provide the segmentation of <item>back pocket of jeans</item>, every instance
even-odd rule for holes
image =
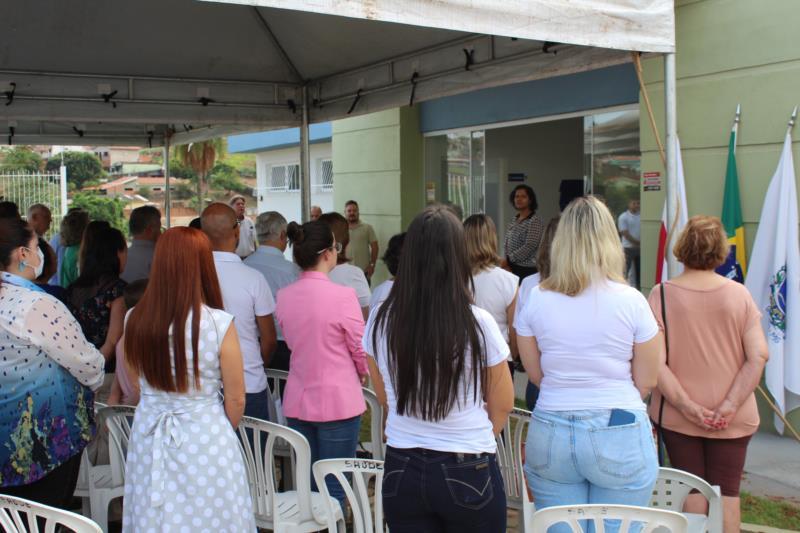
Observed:
[[[535,471],[542,471],[550,467],[552,456],[552,447],[555,431],[555,423],[539,418],[534,412],[528,431],[526,446],[526,451],[525,462],[527,466]]]
[[[382,497],[389,498],[396,496],[399,491],[409,459],[408,456],[402,455],[388,448],[386,451],[386,456],[384,464],[384,472],[382,486]]]
[[[632,477],[640,473],[647,466],[645,456],[643,452],[641,437],[641,421],[635,423],[618,426],[595,428],[590,430],[590,438],[598,469],[605,474],[623,479]]]
[[[442,465],[445,481],[452,498],[454,505],[473,510],[480,510],[493,500],[494,496],[492,478],[493,473],[498,469],[492,469],[491,458],[487,456],[473,461],[446,465]]]

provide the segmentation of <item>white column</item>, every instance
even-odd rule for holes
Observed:
[[[678,206],[677,181],[677,118],[675,53],[669,53],[664,56],[665,91],[666,163],[666,192],[668,236],[666,257],[669,277],[676,275],[678,266],[677,261],[671,251],[677,238],[672,230],[677,219],[678,209],[686,209],[686,206]]]
[[[166,226],[168,230],[171,226],[171,200],[170,177],[170,166],[169,162],[170,152],[170,143],[169,132],[165,132],[164,138],[163,161],[163,165],[165,180],[165,200],[164,213],[166,221]]]
[[[309,137],[309,124],[307,87],[302,87],[302,97],[303,101],[302,108],[302,123],[300,129],[300,182],[301,204],[301,210],[302,222],[310,221],[311,195],[310,162]]]

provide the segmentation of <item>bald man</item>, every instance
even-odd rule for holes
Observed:
[[[313,205],[310,209],[310,217],[311,221],[315,221],[319,219],[319,218],[323,213],[322,209],[318,206],[317,205]]]
[[[50,209],[43,204],[34,204],[29,207],[27,214],[27,221],[40,238],[44,236],[50,228],[52,221],[52,215]]]
[[[259,271],[245,265],[235,252],[239,238],[239,225],[233,207],[220,203],[213,203],[204,210],[201,217],[202,231],[207,234],[212,244],[215,265],[226,311],[235,317],[234,324],[239,337],[244,367],[246,395],[245,415],[265,420],[270,420],[267,396],[269,392],[264,368],[268,365],[277,342],[273,316],[275,305],[274,298],[266,281]]]

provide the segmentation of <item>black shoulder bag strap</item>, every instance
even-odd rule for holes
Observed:
[[[660,403],[658,412],[657,437],[657,448],[659,465],[663,467],[665,465],[664,456],[663,433],[663,414],[665,402],[664,392],[660,392]],[[668,367],[669,361],[669,340],[666,310],[665,291],[665,282],[660,283],[661,310],[662,320],[664,330],[664,334],[666,353],[666,364]]]

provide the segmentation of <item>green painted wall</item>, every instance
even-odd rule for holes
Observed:
[[[789,0],[677,0],[676,5],[676,48],[678,127],[685,173],[689,215],[702,214],[720,215],[721,211],[728,138],[737,103],[742,104],[742,117],[739,130],[737,156],[748,253],[752,249],[765,193],[777,164],[791,109],[800,102],[800,41],[797,37],[796,22],[800,16],[800,2]],[[642,285],[646,294],[654,283],[656,250],[664,197],[663,192],[642,192]],[[646,84],[663,142],[663,61],[660,56],[642,61]],[[640,97],[642,171],[664,171],[643,101]],[[760,405],[764,429],[772,429],[772,417],[764,405]],[[791,418],[795,427],[800,426],[800,412],[795,412]],[[800,144],[794,142],[794,157],[800,159]],[[794,137],[800,140],[800,130]]]
[[[332,151],[333,171],[335,176],[334,205],[338,211],[343,212],[345,202],[351,199],[358,201],[362,220],[373,226],[378,237],[381,257],[391,236],[404,230],[415,214],[423,207],[424,193],[424,184],[421,178],[423,149],[417,108],[400,108],[333,122]],[[372,286],[376,286],[390,276],[379,258]]]

